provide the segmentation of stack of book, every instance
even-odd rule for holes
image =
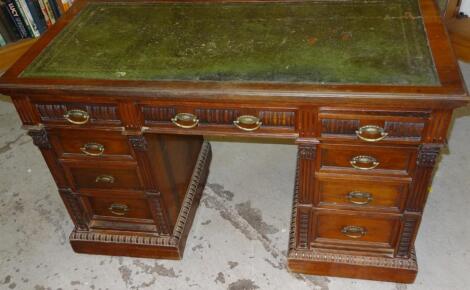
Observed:
[[[26,38],[35,38],[40,36],[49,27],[54,24],[63,13],[68,10],[74,0],[0,0],[0,46]]]

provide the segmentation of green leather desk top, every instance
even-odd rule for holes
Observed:
[[[259,82],[346,83],[359,84],[416,85],[439,85],[417,1],[418,0],[354,1],[314,1],[282,3],[93,3],[88,5],[48,46],[20,76],[25,77],[124,80],[173,80]]]

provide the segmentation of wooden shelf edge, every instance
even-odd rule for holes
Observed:
[[[33,43],[38,39],[32,38],[30,39],[26,39],[18,41],[14,43],[9,44],[1,48],[0,49],[0,71],[5,71],[14,63],[30,48]]]

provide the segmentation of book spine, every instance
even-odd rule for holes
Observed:
[[[33,19],[33,18],[25,1],[26,0],[15,0],[15,4],[17,2],[20,13],[23,18],[23,19],[27,25],[27,27],[30,31],[32,36],[35,37],[39,37],[40,35],[39,31],[36,24]]]
[[[16,27],[19,33],[21,38],[27,38],[30,36],[22,19],[15,5],[14,4],[13,0],[7,0],[6,4],[6,8],[9,15]]]
[[[6,45],[6,41],[1,33],[0,34],[0,46],[5,46]]]
[[[41,0],[36,0],[39,5],[44,18],[45,22],[47,26],[48,27],[52,26],[53,23],[52,23],[50,18],[49,17],[48,13],[43,1]]]
[[[40,9],[38,6],[40,5],[31,0],[25,0],[27,6],[35,24],[36,24],[39,34],[41,34],[46,31],[47,27],[45,23],[44,17],[43,17]]]
[[[1,19],[0,20],[0,33],[4,39],[6,43],[12,42],[12,39],[5,25]]]
[[[64,8],[64,12],[66,12],[70,7],[70,2],[66,0],[61,0],[63,8]]]
[[[61,14],[60,13],[59,7],[58,6],[55,0],[48,0],[48,2],[49,2],[53,12],[55,19],[58,20]]]
[[[48,15],[51,20],[52,24],[55,24],[56,20],[52,11],[52,6],[51,8],[50,4],[48,0],[42,0],[46,8]]]
[[[2,29],[6,32],[2,32],[2,34],[8,43],[9,42],[13,42],[21,38],[18,33],[16,29],[16,27],[13,21],[11,21],[10,17],[7,10],[6,9],[6,4],[2,1],[0,1],[0,30]]]

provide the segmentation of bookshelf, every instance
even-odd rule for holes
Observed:
[[[460,10],[461,0],[449,0],[448,3],[445,15],[445,21],[454,50],[458,58],[466,62],[470,62],[470,17],[463,15],[459,12]]]
[[[70,8],[73,0],[0,0],[0,71],[3,71],[16,61],[35,41],[41,35],[50,27],[57,22],[62,15]]]

